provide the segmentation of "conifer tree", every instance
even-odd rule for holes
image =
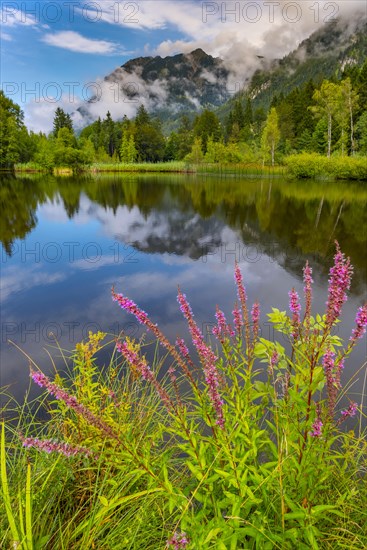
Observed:
[[[73,131],[73,127],[71,118],[69,114],[65,113],[65,112],[62,108],[58,107],[55,112],[53,124],[53,135],[57,138],[59,130],[62,128],[68,128],[72,133]]]

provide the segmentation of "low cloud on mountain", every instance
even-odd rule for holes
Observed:
[[[206,2],[165,0],[132,2],[130,11],[118,3],[111,6],[111,2],[103,0],[96,4],[88,4],[91,18],[96,12],[104,24],[117,26],[140,34],[142,40],[147,39],[148,35],[159,30],[160,36],[168,36],[152,47],[146,44],[139,50],[152,56],[166,57],[201,49],[215,58],[220,58],[226,74],[225,78],[211,67],[202,67],[200,85],[213,93],[217,87],[223,101],[248,85],[254,72],[260,68],[265,68],[276,58],[280,59],[297,48],[302,41],[335,17],[340,18],[340,25],[346,37],[356,28],[356,24],[367,17],[367,5],[364,0],[356,0],[333,2],[261,2]],[[182,85],[182,104],[195,109],[205,105],[216,105],[217,99],[211,102],[200,87],[196,93],[187,84],[184,74],[175,75],[171,67],[165,71],[162,63],[162,71],[148,78],[144,77],[139,63],[131,70],[119,67],[105,78],[101,77],[95,80],[96,94],[90,94],[89,102],[85,97],[73,98],[74,104],[68,106],[66,96],[60,102],[67,111],[72,112],[75,124],[80,127],[99,117],[104,117],[109,109],[113,118],[133,117],[139,105],[143,103],[148,110],[166,108],[169,103],[172,111],[178,111],[180,106],[172,101],[176,78]],[[42,40],[53,46],[80,52],[108,55],[118,50],[120,46],[113,41],[92,39],[73,31],[44,34]],[[42,121],[47,119],[52,108],[46,102],[40,101],[28,105],[26,110],[27,122],[31,128],[45,130]],[[299,59],[307,57],[307,51],[300,49]]]

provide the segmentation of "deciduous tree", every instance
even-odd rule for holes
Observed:
[[[278,123],[278,117],[276,109],[272,107],[268,115],[261,139],[261,143],[263,154],[264,162],[266,157],[270,151],[271,159],[271,163],[274,167],[275,157],[275,151],[279,142],[280,137],[280,133]]]

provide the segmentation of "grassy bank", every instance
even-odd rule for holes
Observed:
[[[205,174],[232,175],[265,176],[284,175],[286,174],[286,170],[285,166],[278,165],[274,166],[263,166],[262,164],[252,163],[221,164],[221,163],[203,163],[195,167],[198,174]]]
[[[226,164],[214,163],[188,164],[184,162],[136,163],[132,164],[116,163],[96,163],[87,168],[81,168],[80,171],[94,174],[99,173],[187,173],[254,176],[287,176],[298,179],[356,180],[363,181],[367,180],[367,157],[327,157],[312,153],[305,153],[284,157],[284,165],[266,166],[255,163],[246,163]],[[44,168],[34,163],[15,165],[15,171],[20,173],[47,172]],[[66,167],[58,167],[53,169],[56,175],[69,174],[71,169]]]
[[[24,173],[47,173],[50,171],[36,163],[32,162],[27,162],[29,163],[19,163],[14,166],[14,168],[15,172]]]
[[[150,172],[155,173],[159,172],[163,173],[167,172],[180,173],[188,173],[196,171],[184,162],[160,162],[156,163],[95,163],[87,170],[94,173],[107,172],[136,172],[141,173]]]
[[[196,550],[277,549],[281,550],[346,548],[356,550],[367,546],[366,471],[367,445],[363,428],[362,395],[350,397],[340,383],[343,361],[363,335],[367,324],[367,305],[359,308],[350,340],[346,344],[334,333],[353,273],[349,262],[338,248],[330,271],[327,308],[323,316],[312,316],[312,269],[306,264],[304,271],[304,295],[302,318],[300,299],[294,289],[290,293],[290,314],[274,309],[268,316],[276,337],[271,341],[260,337],[260,304],[248,305],[240,268],[235,268],[238,303],[233,310],[233,326],[229,326],[222,312],[218,309],[211,343],[204,339],[185,295],[179,291],[178,299],[196,354],[190,353],[180,338],[173,346],[140,308],[122,294],[111,294],[117,306],[132,314],[156,339],[165,353],[161,354],[157,345],[153,366],[147,363],[145,343],[125,337],[117,342],[109,365],[101,371],[95,358],[107,335],[90,333],[88,340],[79,344],[70,359],[69,378],[46,377],[34,364],[31,369],[31,380],[45,390],[44,396],[20,408],[9,401],[2,414],[6,421],[1,444],[1,486],[4,503],[0,517],[0,544],[5,548],[147,550],[179,549]],[[51,419],[41,423],[35,414],[46,406]],[[289,342],[290,352],[284,348],[284,337]]]
[[[216,163],[203,163],[196,165],[178,161],[176,162],[144,163],[131,163],[127,164],[121,163],[94,163],[90,167],[81,169],[81,172],[95,173],[187,173],[210,174],[248,175],[261,176],[284,175],[287,169],[283,166],[262,166],[261,164],[253,163],[222,164]],[[15,165],[15,171],[21,173],[45,172],[47,171],[34,163],[28,163]],[[60,175],[69,173],[71,169],[66,167],[58,167],[53,170],[55,175]]]
[[[287,167],[287,173],[291,176],[299,179],[306,178],[332,179],[341,180],[358,180],[367,181],[367,157],[358,157],[336,156],[328,158],[317,154],[304,153],[286,157],[284,161]]]

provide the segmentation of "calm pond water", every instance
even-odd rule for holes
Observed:
[[[142,329],[110,299],[111,286],[135,300],[159,325],[172,341],[180,334],[186,336],[186,327],[176,301],[178,283],[188,296],[198,322],[206,333],[213,324],[216,303],[230,318],[235,295],[233,271],[235,258],[240,263],[251,304],[256,298],[261,302],[263,336],[272,337],[265,315],[273,307],[288,308],[288,290],[293,286],[302,294],[302,267],[308,257],[314,270],[315,302],[321,312],[326,301],[328,272],[334,251],[334,239],[338,240],[355,267],[354,281],[339,330],[341,335],[349,337],[357,308],[363,303],[366,294],[367,236],[367,188],[359,185],[344,183],[289,182],[282,179],[266,180],[230,177],[179,176],[110,176],[76,178],[34,177],[3,177],[0,186],[2,212],[0,235],[2,244],[1,271],[1,386],[10,385],[10,392],[21,399],[29,384],[29,359],[7,341],[12,340],[46,372],[54,370],[47,349],[58,367],[63,364],[60,352],[55,348],[54,333],[62,349],[70,350],[93,329],[118,334],[121,329],[138,338]],[[366,357],[366,341],[355,349],[346,366],[344,376],[345,381],[358,371]],[[357,376],[352,390],[359,401],[363,383],[363,372]]]

